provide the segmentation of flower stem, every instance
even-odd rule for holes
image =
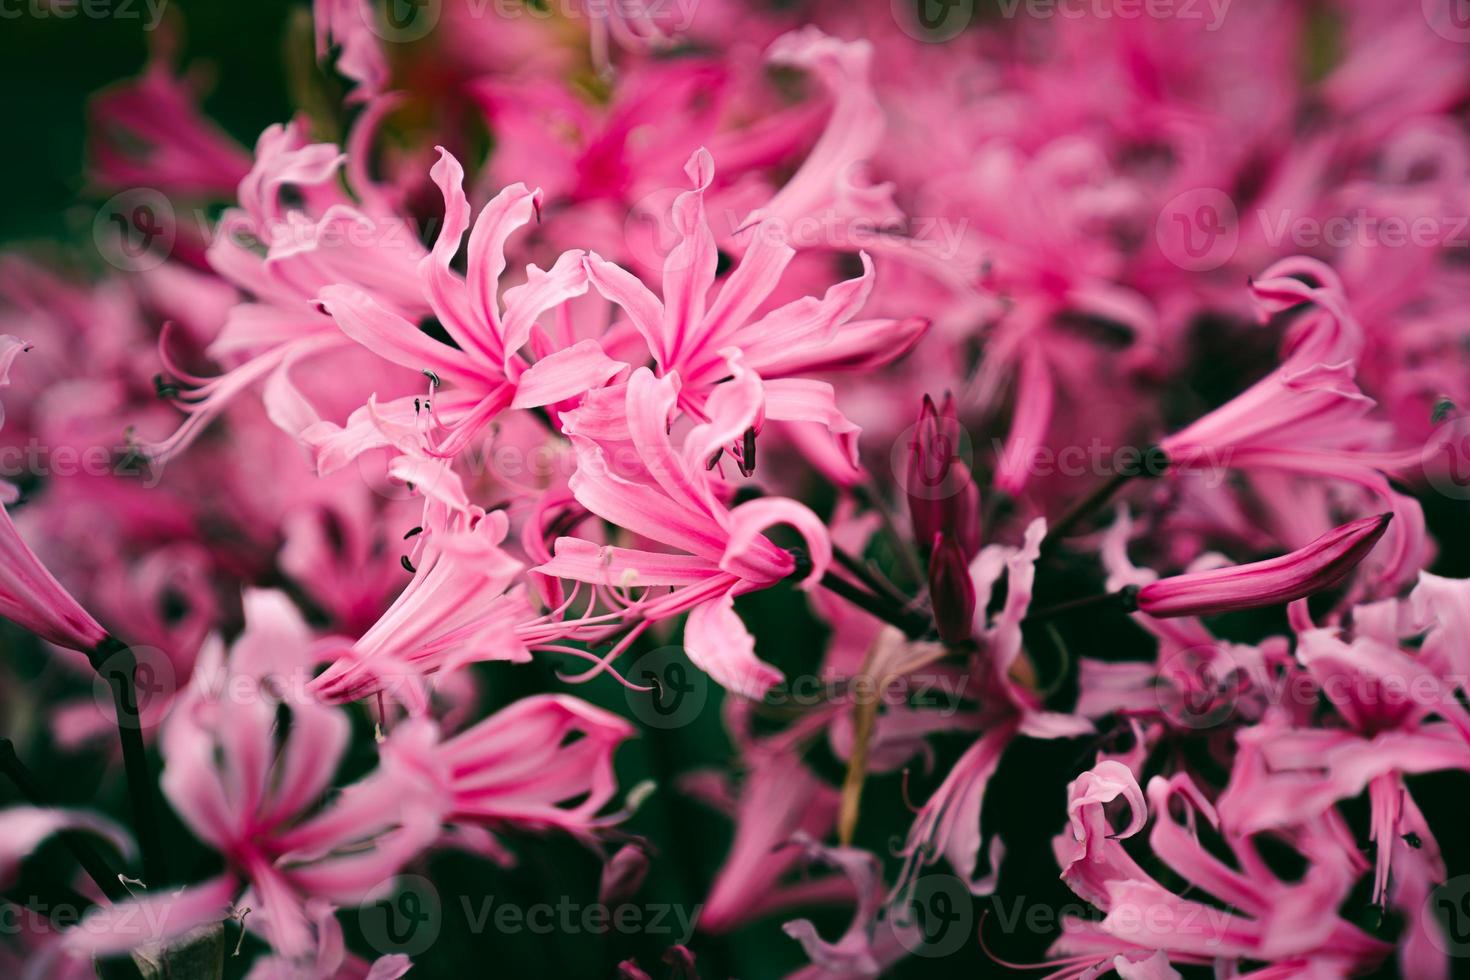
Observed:
[[[1050,551],[1085,519],[1103,506],[1123,487],[1133,479],[1140,476],[1157,477],[1166,472],[1168,467],[1167,457],[1156,447],[1151,447],[1141,452],[1141,466],[1135,470],[1120,471],[1094,489],[1090,494],[1076,502],[1057,522],[1048,532],[1040,547],[1044,553]]]
[[[822,586],[880,619],[902,630],[909,639],[916,639],[930,632],[932,624],[929,618],[913,610],[901,608],[883,596],[875,595],[853,585],[835,574],[829,572],[824,574],[820,582]]]
[[[1030,613],[1024,618],[1025,623],[1035,623],[1066,615],[1078,610],[1094,607],[1113,606],[1123,612],[1133,612],[1137,607],[1138,586],[1128,586],[1115,592],[1094,594],[1054,605]]]
[[[85,834],[72,830],[62,830],[56,834],[85,872],[109,899],[120,902],[129,896],[118,877]],[[0,736],[0,767],[30,804],[39,808],[53,808],[52,804],[45,799],[30,772],[19,759],[11,739]]]
[[[109,637],[97,646],[92,656],[93,665],[112,690],[134,825],[142,856],[145,880],[149,887],[157,889],[168,882],[155,792],[142,737],[142,723],[137,694],[137,660],[132,650],[116,639]]]

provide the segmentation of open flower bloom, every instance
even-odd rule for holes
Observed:
[[[928,323],[919,318],[854,321],[873,291],[873,264],[864,253],[862,276],[832,286],[821,299],[807,296],[759,315],[796,252],[784,239],[782,228],[774,219],[765,219],[753,229],[750,244],[713,299],[709,295],[716,282],[718,247],[706,216],[704,196],[714,179],[714,160],[702,148],[691,157],[685,169],[694,187],[675,198],[672,221],[677,240],[663,263],[662,300],[632,274],[592,252],[586,259],[591,285],[619,307],[644,340],[662,375],[680,375],[680,407],[699,418],[715,386],[729,375],[729,348],[739,349],[745,368],[758,374],[765,384],[765,417],[774,420],[814,422],[827,426],[855,466],[857,428],[838,411],[832,386],[805,376],[829,370],[864,370],[880,366],[904,354],[922,335]]]
[[[1357,487],[1373,507],[1390,509],[1397,520],[1376,577],[1391,587],[1407,583],[1422,565],[1427,547],[1422,510],[1416,500],[1394,490],[1384,476],[1419,464],[1420,449],[1391,453],[1383,444],[1388,427],[1365,419],[1376,403],[1359,389],[1357,379],[1365,341],[1364,332],[1347,303],[1339,276],[1323,263],[1299,257],[1280,261],[1252,284],[1253,297],[1263,320],[1290,310],[1295,317],[1284,336],[1278,369],[1227,403],[1158,443],[1173,466],[1183,470],[1238,470],[1258,478],[1283,475],[1312,481],[1337,480]]]
[[[733,609],[736,595],[773,585],[798,571],[797,559],[764,536],[764,531],[778,523],[793,526],[806,540],[810,565],[804,584],[816,583],[831,561],[831,546],[824,523],[803,505],[782,498],[759,498],[730,509],[725,501],[730,487],[716,475],[719,456],[754,427],[762,407],[762,382],[732,354],[726,365],[733,379],[716,387],[704,406],[708,420],[690,429],[677,450],[668,436],[679,396],[677,377],[656,378],[646,367],[634,372],[625,389],[626,422],[601,430],[602,418],[590,407],[568,415],[566,425],[578,457],[578,469],[569,482],[574,497],[586,510],[639,537],[679,549],[682,553],[661,553],[620,546],[601,546],[580,538],[559,537],[552,560],[536,568],[538,572],[616,590],[643,588],[670,592],[641,597],[632,610],[647,623],[688,612],[684,643],[691,660],[725,688],[756,699],[782,678],[779,671],[755,657],[754,641]],[[637,453],[621,452],[629,442]]]
[[[310,633],[289,604],[259,593],[247,602],[248,627],[227,658],[223,644],[214,640],[202,654],[191,685],[170,716],[162,736],[164,794],[189,830],[226,860],[223,874],[172,894],[161,891],[96,911],[67,935],[70,949],[99,956],[174,938],[199,925],[223,919],[236,899],[260,913],[265,936],[277,953],[289,957],[305,956],[315,948],[307,904],[312,898],[347,906],[365,903],[386,887],[403,864],[438,839],[444,807],[436,786],[406,768],[384,765],[339,793],[324,809],[315,809],[328,790],[348,743],[350,724],[343,712],[305,697],[298,685],[309,663]]]
[[[167,439],[141,447],[157,462],[166,462],[188,447],[239,396],[270,378],[273,386],[265,392],[272,421],[295,436],[317,411],[288,381],[292,367],[330,353],[340,358],[352,345],[316,305],[317,295],[327,286],[371,288],[377,301],[403,316],[417,318],[429,312],[419,290],[416,268],[425,251],[396,209],[393,193],[371,180],[364,164],[374,135],[391,103],[386,99],[361,114],[348,140],[346,154],[335,144],[309,142],[304,119],[267,128],[257,141],[254,165],[238,186],[238,205],[221,216],[207,255],[210,265],[221,278],[251,297],[235,305],[205,352],[228,369],[215,378],[197,377],[176,366],[165,350],[165,368],[187,386],[171,399],[187,416]],[[327,401],[355,388],[352,379],[339,375],[321,396]]]
[[[974,894],[988,894],[995,886],[1001,843],[999,836],[991,839],[989,874],[977,873],[983,836],[981,814],[988,785],[1008,744],[1020,733],[1039,738],[1067,737],[1089,733],[1093,726],[1083,718],[1042,710],[1034,693],[1016,681],[1013,673],[1022,655],[1021,625],[1029,610],[1046,522],[1039,518],[1030,523],[1020,547],[991,545],[982,550],[970,565],[974,618],[971,635],[981,643],[981,650],[972,660],[965,696],[978,704],[976,715],[956,718],[956,727],[967,725],[980,733],[915,816],[904,845],[905,863],[894,892],[901,893],[915,886],[919,869],[944,857]],[[993,617],[986,608],[1002,575],[1007,580],[1005,603]]]
[[[331,666],[310,685],[315,695],[331,702],[353,701],[386,690],[417,714],[428,707],[422,679],[435,672],[451,672],[469,663],[487,661],[528,662],[534,645],[576,633],[579,623],[541,615],[531,605],[524,585],[516,583],[525,566],[502,549],[509,525],[505,513],[471,514],[467,523],[424,532],[416,545],[413,578],[380,619],[356,641],[344,646],[327,640],[319,654],[332,658]]]
[[[0,480],[0,615],[54,644],[87,653],[95,649],[107,636],[106,632],[60,584],[23,540],[10,517],[6,505],[14,503],[19,495],[11,484]]]
[[[589,843],[624,815],[603,813],[619,789],[612,761],[617,748],[636,733],[631,723],[578,699],[563,695],[537,695],[517,701],[471,727],[441,740],[435,724],[417,720],[402,724],[384,750],[384,766],[425,775],[437,786],[447,801],[446,822],[497,831],[562,832]]]
[[[815,901],[825,903],[849,901],[852,895],[850,884],[841,878],[819,877],[788,884],[784,879],[803,861],[800,849],[788,845],[797,834],[824,838],[834,826],[839,804],[838,792],[820,779],[787,750],[752,743],[746,746],[747,772],[737,794],[719,771],[699,772],[686,777],[684,790],[726,813],[734,822],[734,841],[700,910],[699,929],[712,934],[727,933],[763,916]]]
[[[1364,558],[1384,534],[1392,514],[1383,514],[1346,523],[1301,549],[1279,557],[1249,564],[1188,573],[1152,581],[1139,589],[1136,603],[1139,611],[1155,617],[1201,616],[1285,603],[1329,589],[1343,580]]]
[[[1295,882],[1276,877],[1252,838],[1226,834],[1224,842],[1233,861],[1223,860],[1201,842],[1199,832],[1220,826],[1213,808],[1186,775],[1150,780],[1147,802],[1132,772],[1120,762],[1106,759],[1069,784],[1068,825],[1052,843],[1065,882],[1080,897],[1106,914],[1101,921],[1068,918],[1052,951],[1067,976],[1083,976],[1121,956],[1136,962],[1162,952],[1169,962],[1181,965],[1262,961],[1338,976],[1378,964],[1391,948],[1338,916],[1338,909],[1365,867],[1339,819],[1305,817],[1284,839],[1306,862],[1306,872]],[[1154,854],[1192,888],[1211,896],[1219,905],[1177,894],[1158,882],[1131,857],[1122,842],[1145,828],[1151,811],[1154,819],[1148,842]],[[1119,830],[1110,822],[1104,807],[1117,799],[1127,802],[1128,823]]]
[[[485,206],[470,229],[470,207],[463,190],[463,168],[452,155],[440,148],[440,158],[430,173],[444,197],[445,218],[432,251],[418,268],[425,299],[454,346],[426,336],[417,325],[360,288],[334,285],[321,290],[320,301],[348,336],[388,361],[429,375],[436,390],[442,382],[448,390],[433,396],[425,449],[436,456],[452,457],[502,410],[541,407],[575,397],[626,370],[626,364],[609,359],[595,339],[558,347],[544,334],[535,334],[538,317],[587,291],[582,252],[564,252],[547,272],[529,265],[526,282],[499,293],[499,282],[506,266],[506,239],[531,221],[540,206],[541,194],[518,183],[504,190]],[[449,265],[469,229],[467,274],[462,279]],[[523,351],[529,342],[539,356],[533,363]]]

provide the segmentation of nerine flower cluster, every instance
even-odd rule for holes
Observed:
[[[802,977],[875,977],[934,950],[916,904],[943,877],[976,909],[1018,869],[1055,876],[1075,897],[1041,960],[1016,965],[980,919],[963,938],[1000,968],[1060,977],[1447,977],[1463,945],[1444,825],[1415,802],[1419,777],[1470,772],[1470,580],[1457,577],[1470,435],[1470,39],[1450,8],[1385,0],[1236,3],[1210,16],[1108,16],[1107,5],[1044,16],[1023,4],[947,36],[888,2],[578,4],[532,17],[445,0],[430,31],[404,42],[365,0],[315,0],[317,98],[244,147],[208,119],[172,45],[93,102],[90,180],[123,218],[99,223],[95,268],[15,252],[0,259],[1,610],[8,648],[44,651],[45,679],[0,659],[7,710],[0,885],[14,884],[55,834],[83,915],[61,926],[30,915],[0,939],[4,970],[91,977],[95,963],[175,962],[221,929],[251,977],[400,977],[416,957],[345,940],[342,922],[448,852],[511,867],[530,837],[571,840],[604,863],[604,893],[630,896],[663,858],[658,838],[634,832],[640,808],[668,793],[706,801],[731,818],[692,928],[660,961],[608,963],[625,978],[698,974],[704,939],[776,920]],[[729,743],[721,765],[653,786],[628,776],[625,755],[648,729],[693,740],[677,699],[692,688]],[[39,744],[64,757],[99,752],[126,807],[57,808],[26,773]],[[1053,792],[986,796],[1008,760],[1034,741],[1067,743]],[[1054,834],[1049,852],[1012,856],[993,822],[1007,810]],[[164,827],[181,828],[211,859],[188,867]]]

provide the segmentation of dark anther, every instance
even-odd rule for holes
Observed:
[[[401,565],[411,574],[416,574],[416,569],[407,555],[403,555],[400,559]]]
[[[1416,850],[1422,848],[1422,839],[1415,832],[1410,832],[1402,835],[1402,838],[1409,847]]]
[[[423,528],[421,526],[417,526],[410,529],[403,537],[404,541],[409,539],[423,532]]]
[[[441,386],[441,381],[438,375],[433,371],[425,368],[422,373],[430,380],[432,388],[437,389]]]
[[[744,476],[750,476],[756,471],[756,430],[752,427],[747,429],[744,435],[742,449],[741,471]]]
[[[724,453],[724,449],[720,448],[715,451],[706,464],[706,470],[713,470],[719,463]]]
[[[179,397],[180,390],[177,385],[167,382],[162,374],[156,374],[153,378],[157,397],[164,399],[169,399]]]
[[[797,547],[788,549],[794,563],[794,569],[789,578],[800,581],[806,579],[811,573],[813,565],[810,558],[805,549]]]

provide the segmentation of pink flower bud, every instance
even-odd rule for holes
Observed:
[[[925,395],[918,422],[913,430],[905,487],[915,539],[922,546],[932,546],[937,534],[943,533],[953,536],[968,560],[979,548],[979,496],[966,459],[961,453],[963,432],[957,418],[953,397],[947,394],[939,407]]]
[[[106,638],[106,631],[79,604],[50,573],[19,535],[3,505],[14,501],[14,489],[8,484],[0,483],[0,617],[10,620],[53,644],[88,653]]]
[[[1285,603],[1332,588],[1357,566],[1384,534],[1392,515],[1386,513],[1350,522],[1332,530],[1297,551],[1261,562],[1175,576],[1144,585],[1138,595],[1138,610],[1156,617],[1198,616]]]
[[[929,562],[929,589],[934,618],[941,639],[948,644],[960,643],[970,638],[976,602],[976,591],[968,570],[968,558],[959,542],[952,536],[940,533]]]

